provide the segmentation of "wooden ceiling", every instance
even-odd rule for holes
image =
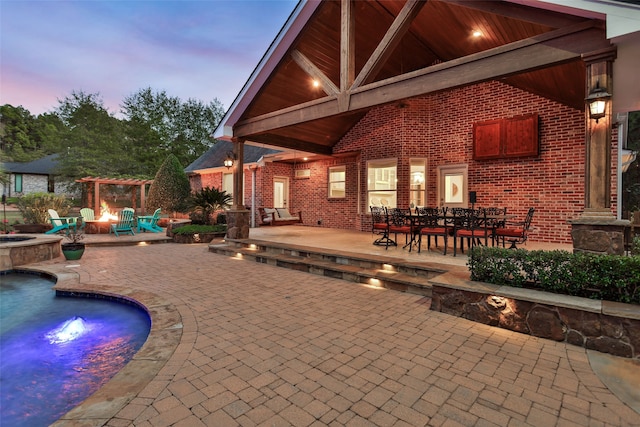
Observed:
[[[398,97],[418,96],[486,80],[496,79],[578,109],[584,109],[585,67],[580,55],[608,47],[602,22],[501,1],[435,0],[424,1],[404,0],[398,1],[372,0],[347,3],[351,9],[345,21],[344,0],[326,0],[321,2],[298,36],[234,126],[234,136],[250,141],[321,154],[330,154],[333,146],[374,106],[398,101]],[[351,44],[341,44],[341,38],[352,33]],[[312,85],[314,76],[323,83],[319,88]],[[350,69],[344,65],[350,61],[354,64]],[[474,30],[482,34],[478,37],[473,36]]]

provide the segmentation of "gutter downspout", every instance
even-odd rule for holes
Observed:
[[[255,216],[256,206],[255,207],[256,199],[256,183],[257,169],[257,165],[249,168],[252,172],[251,203],[251,215],[250,228],[256,228],[255,220]]]

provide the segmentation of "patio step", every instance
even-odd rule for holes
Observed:
[[[396,258],[322,249],[304,246],[249,239],[237,240],[227,239],[224,243],[210,244],[208,251],[228,256],[251,259],[257,262],[358,283],[431,297],[431,279],[448,271],[428,263],[409,262]]]

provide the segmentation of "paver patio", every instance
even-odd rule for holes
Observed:
[[[147,246],[89,247],[81,261],[65,261],[61,258],[37,265],[45,269],[63,271],[78,276],[80,289],[117,288],[148,292],[171,303],[180,312],[182,332],[179,343],[167,362],[134,397],[110,419],[59,421],[62,425],[155,426],[233,426],[237,425],[302,426],[344,425],[357,426],[452,426],[456,425],[611,426],[640,426],[640,415],[614,395],[591,370],[585,349],[491,327],[429,310],[428,300],[419,296],[360,285],[208,253],[207,245],[156,244]]]

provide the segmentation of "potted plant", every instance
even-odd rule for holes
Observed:
[[[231,205],[232,199],[231,195],[214,187],[206,187],[198,191],[193,193],[186,203],[191,210],[190,217],[193,224],[214,225],[213,214],[218,211],[222,211]],[[222,221],[215,221],[219,224]]]
[[[85,250],[85,244],[80,241],[85,237],[83,231],[79,230],[78,231],[70,230],[68,234],[65,237],[65,242],[61,244],[61,249],[65,259],[70,260],[80,260]]]
[[[23,233],[44,233],[52,228],[48,214],[48,209],[54,209],[62,216],[66,216],[70,207],[69,203],[64,196],[47,193],[32,193],[18,198],[16,205],[24,220],[24,224],[17,224],[13,225],[14,230]]]

